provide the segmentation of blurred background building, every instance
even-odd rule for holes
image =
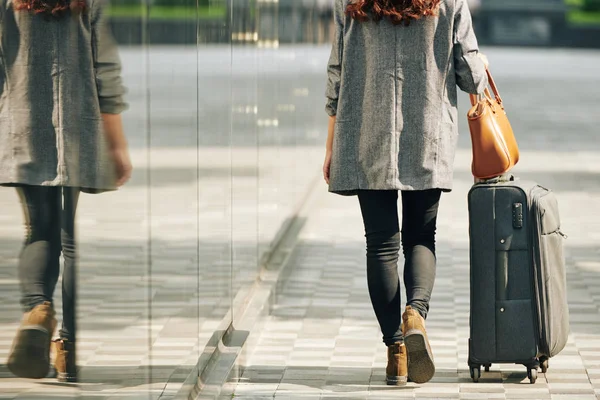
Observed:
[[[281,43],[323,43],[330,40],[331,30],[332,0],[252,0],[246,1],[224,0],[199,0],[199,10],[194,9],[187,0],[150,0],[150,10],[147,28],[147,38],[156,44],[163,43],[178,44],[195,42],[196,34],[205,42],[224,43],[230,41],[230,29],[234,34],[234,40],[254,30],[259,41],[269,42],[275,39]],[[468,0],[476,23],[479,39],[482,44],[587,47],[600,47],[600,0]],[[142,29],[139,18],[142,8],[138,6],[139,0],[111,0],[114,18],[113,27],[118,38],[122,43],[142,42]],[[231,11],[237,6],[249,11],[237,14]],[[196,32],[196,13],[201,22]]]

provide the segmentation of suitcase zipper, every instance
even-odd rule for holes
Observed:
[[[548,235],[557,234],[561,236],[562,238],[567,239],[568,239],[568,235],[567,235],[560,230],[560,228],[556,230],[547,234]]]

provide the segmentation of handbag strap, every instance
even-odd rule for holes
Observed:
[[[490,86],[495,97],[497,102],[501,105],[502,105],[502,99],[498,91],[498,89],[492,75],[488,68],[486,68],[486,74],[487,72],[489,86]],[[470,99],[473,106],[477,104],[479,99],[479,97],[482,95],[478,95],[470,94]],[[486,95],[490,94],[489,93],[486,88],[485,96]]]

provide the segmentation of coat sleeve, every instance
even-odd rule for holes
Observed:
[[[335,35],[330,56],[327,67],[328,79],[327,83],[326,96],[327,99],[326,108],[327,115],[334,116],[337,114],[338,99],[339,95],[341,78],[341,66],[343,55],[343,41],[345,16],[344,9],[345,0],[336,0],[334,10]]]
[[[455,68],[457,79],[457,83],[461,90],[473,94],[478,94],[483,92],[487,86],[488,82],[487,75],[484,63],[478,56],[479,51],[478,44],[473,27],[471,14],[466,0],[456,0],[456,5],[454,21],[454,44],[453,48]]]
[[[119,114],[126,110],[128,107],[124,100],[124,95],[126,90],[122,83],[121,70],[121,63],[116,42],[114,40],[108,24],[107,19],[103,14],[104,8],[103,0],[94,0],[91,12],[92,42],[94,67],[100,107],[101,113],[112,114]]]

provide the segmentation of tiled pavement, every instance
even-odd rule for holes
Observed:
[[[551,363],[551,371],[535,385],[520,384],[525,377],[522,367],[502,366],[503,375],[491,372],[477,385],[470,382],[466,368],[466,340],[468,333],[466,193],[469,187],[468,154],[463,150],[457,158],[456,191],[443,197],[439,238],[439,274],[429,322],[439,373],[431,384],[401,389],[382,386],[385,353],[366,292],[362,235],[356,200],[325,195],[313,212],[289,269],[292,273],[279,292],[269,317],[263,321],[264,331],[254,330],[241,363],[242,383],[229,382],[223,394],[243,398],[384,398],[395,397],[444,398],[593,398],[600,387],[600,218],[596,208],[600,197],[600,162],[597,70],[600,54],[595,52],[489,49],[490,56],[524,152],[518,175],[536,180],[558,191],[564,223],[563,230],[568,233],[569,291],[573,332],[567,349]],[[200,157],[188,142],[177,147],[157,148],[150,166],[144,150],[134,155],[137,176],[122,193],[84,197],[78,216],[82,259],[80,268],[81,356],[85,382],[77,386],[62,386],[51,380],[36,382],[15,379],[0,365],[0,399],[78,398],[83,399],[169,399],[229,309],[233,290],[254,278],[258,244],[265,246],[302,193],[321,156],[319,149],[260,150],[260,177],[246,172],[256,170],[257,154],[203,147]],[[19,316],[15,262],[22,233],[20,210],[11,191],[1,190],[0,203],[0,364],[5,359]],[[311,103],[297,119],[315,133],[322,122]],[[324,47],[305,59],[322,66],[329,50]],[[161,140],[168,143],[181,136],[169,121]],[[311,87],[322,87],[322,75],[313,72]],[[197,213],[197,184],[201,185],[199,218],[189,218]],[[152,196],[148,196],[146,173],[152,173]],[[459,139],[462,148],[468,148],[468,134]],[[236,201],[236,216],[230,215],[231,201]],[[196,182],[198,167],[204,179]],[[262,214],[257,230],[256,211]],[[301,158],[306,168],[293,164]],[[231,163],[237,176],[230,179]],[[234,216],[235,226],[225,223]],[[231,185],[238,187],[232,198]]]
[[[244,148],[234,150],[233,170],[250,172],[236,177],[236,221],[255,220],[260,212],[260,230],[254,224],[235,231],[233,266],[231,258],[230,227],[225,221],[231,221],[230,181],[221,174],[232,166],[228,149],[202,148],[199,167],[196,150],[157,148],[152,157],[152,191],[146,187],[147,151],[133,150],[132,154],[136,177],[121,192],[98,195],[82,195],[78,211],[79,277],[78,365],[82,368],[80,385],[60,385],[53,378],[36,381],[16,379],[4,365],[21,316],[16,264],[23,234],[22,217],[17,198],[12,189],[0,189],[0,380],[0,399],[63,399],[70,398],[102,400],[133,399],[146,400],[172,398],[178,391],[212,336],[226,328],[231,316],[231,295],[253,283],[257,271],[258,243],[265,249],[315,176],[314,168],[321,156],[320,148],[262,149],[260,172],[254,171],[255,152]],[[203,189],[198,203],[194,172],[198,167],[203,173],[198,183]],[[302,152],[306,168],[296,164],[296,152]],[[257,182],[261,182],[260,211],[257,204]],[[55,296],[60,311],[60,281]],[[288,173],[289,180],[279,180],[278,174]]]
[[[565,351],[550,361],[550,368],[545,377],[541,372],[536,385],[529,384],[524,366],[510,365],[493,365],[490,373],[484,373],[480,383],[472,383],[467,366],[467,353],[469,294],[466,194],[471,183],[468,179],[468,154],[463,150],[457,159],[457,182],[454,192],[443,196],[440,214],[438,241],[438,273],[428,326],[437,367],[436,376],[429,384],[410,384],[405,388],[388,387],[384,383],[386,352],[369,300],[366,281],[363,233],[357,199],[323,194],[314,209],[288,267],[290,276],[282,285],[263,324],[263,330],[251,335],[245,354],[239,361],[239,370],[225,387],[221,399],[334,399],[452,398],[461,399],[600,399],[600,247],[598,243],[600,214],[596,210],[600,197],[600,179],[581,188],[573,188],[572,182],[558,178],[561,171],[583,169],[600,174],[600,163],[594,153],[565,154],[524,152],[522,164],[517,170],[519,176],[530,178],[542,177],[542,183],[556,190],[560,202],[564,229],[570,235],[567,244],[568,275],[572,333]],[[563,163],[557,166],[547,162],[560,156]]]

